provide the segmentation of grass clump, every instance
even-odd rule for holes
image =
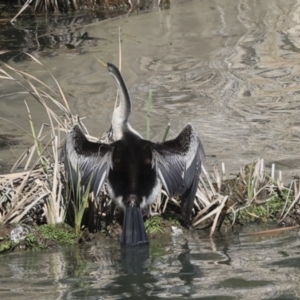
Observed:
[[[77,235],[74,231],[74,229],[68,225],[64,223],[60,223],[62,224],[55,224],[57,225],[49,224],[42,225],[38,227],[37,226],[37,230],[40,235],[41,238],[46,241],[51,241],[55,242],[59,245],[73,245],[77,243],[78,236]]]
[[[0,253],[3,253],[8,251],[12,249],[13,245],[14,244],[10,241],[3,241],[5,242],[1,242],[0,245]]]
[[[264,223],[269,221],[276,220],[276,217],[280,211],[282,207],[282,201],[273,200],[268,202],[268,204],[258,205],[253,205],[248,207],[243,210],[240,211],[238,218],[239,222],[244,223],[257,221],[264,222]]]
[[[45,243],[38,237],[36,233],[32,232],[31,232],[27,234],[25,239],[24,242],[25,246],[26,244],[26,248],[34,250],[46,249],[47,247]]]
[[[46,224],[39,226],[22,226],[17,224],[9,225],[2,226],[1,230],[3,235],[3,237],[0,243],[0,253],[11,251],[15,249],[25,250],[28,249],[34,250],[38,250],[56,247],[60,246],[73,245],[77,243],[78,239],[77,235],[75,233],[73,228],[66,224],[64,223],[55,225],[51,224]],[[12,230],[17,228],[26,228],[22,233],[14,238],[12,238]]]
[[[28,249],[34,250],[38,250],[56,247],[60,246],[64,246],[77,244],[78,238],[74,231],[74,229],[65,223],[59,224],[46,224],[39,226],[34,227],[26,236],[25,240],[22,244]]]
[[[176,226],[180,227],[181,226],[177,216],[176,215],[165,213],[167,214],[154,216],[150,218],[148,218],[145,222],[145,224],[146,232],[151,235],[161,234],[172,231],[171,230],[171,226]]]
[[[164,233],[163,226],[162,217],[160,216],[155,216],[151,218],[150,218],[145,221],[145,225],[146,231],[149,235],[150,234]]]

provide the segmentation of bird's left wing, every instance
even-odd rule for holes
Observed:
[[[95,143],[88,140],[80,129],[79,125],[75,125],[67,135],[64,147],[64,158],[65,170],[69,183],[76,189],[77,185],[79,184],[86,187],[90,184],[90,191],[93,191],[95,196],[98,196],[103,185],[108,175],[109,170],[111,167],[111,156],[113,149],[113,144]]]
[[[170,197],[175,193],[180,194],[183,202],[184,210],[187,218],[189,219],[193,205],[199,181],[199,177],[201,170],[201,165],[204,161],[205,155],[201,142],[195,130],[191,124],[187,124],[180,134],[174,139],[166,141],[162,143],[152,143],[153,157],[153,162],[156,166],[159,178],[167,193]]]

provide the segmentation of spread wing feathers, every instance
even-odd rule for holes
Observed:
[[[192,209],[197,188],[199,181],[199,177],[201,170],[201,165],[204,160],[205,156],[204,150],[196,131],[191,124],[187,124],[178,136],[174,139],[161,143],[157,143],[152,145],[154,160],[153,164],[156,164],[158,175],[167,193],[170,197],[175,193],[182,195],[183,204],[188,218],[189,218]]]
[[[108,175],[109,170],[112,166],[111,160],[113,148],[113,144],[96,143],[88,141],[78,125],[75,125],[67,135],[64,147],[64,157],[65,169],[69,182],[75,189],[75,191],[78,184],[85,186],[85,187],[90,186],[90,191],[93,191],[96,197],[99,193]]]

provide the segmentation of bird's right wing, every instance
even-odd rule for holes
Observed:
[[[201,170],[201,166],[205,157],[203,147],[197,133],[191,124],[187,124],[180,134],[174,139],[166,141],[162,143],[152,143],[152,147],[154,158],[153,162],[156,164],[158,175],[169,197],[170,197],[175,193],[181,194],[187,218],[189,218],[192,209],[197,188],[199,181],[199,177]]]
[[[80,129],[79,125],[75,125],[67,135],[64,147],[64,158],[65,170],[69,183],[76,189],[79,184],[86,187],[90,184],[90,191],[93,191],[95,196],[99,195],[101,189],[108,175],[110,168],[112,167],[111,162],[113,147],[111,144],[99,143],[95,143],[88,140]]]

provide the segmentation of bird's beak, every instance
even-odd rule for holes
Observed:
[[[105,67],[107,67],[107,63],[106,63],[99,58],[100,57],[95,56],[98,61]]]

